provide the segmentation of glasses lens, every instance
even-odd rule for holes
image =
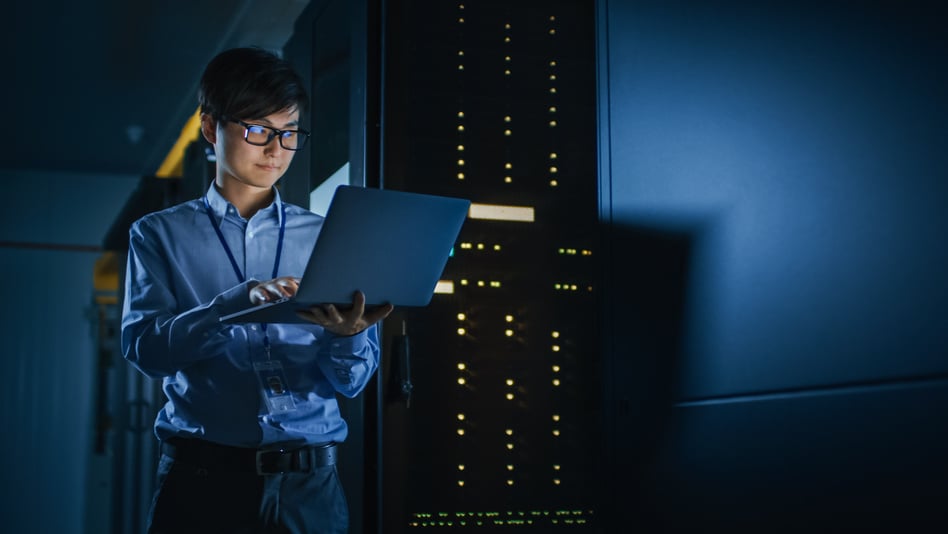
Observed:
[[[298,131],[284,131],[279,138],[280,143],[283,148],[290,150],[297,150],[302,147],[303,137]]]
[[[246,134],[245,138],[247,142],[256,145],[265,145],[269,141],[271,134],[270,130],[262,126],[256,125],[250,125],[246,127]]]

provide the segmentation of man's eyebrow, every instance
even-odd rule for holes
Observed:
[[[249,123],[262,123],[266,125],[273,126],[275,127],[271,121],[265,118],[261,118],[259,119],[255,119],[247,121]],[[290,127],[298,127],[300,124],[298,120],[288,122],[281,128],[284,129]]]

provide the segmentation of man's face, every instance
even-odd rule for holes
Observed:
[[[270,189],[286,171],[291,163],[295,151],[282,148],[276,135],[264,146],[259,146],[248,143],[244,138],[246,126],[230,121],[220,121],[216,126],[214,139],[207,139],[214,144],[217,161],[217,179],[219,183],[224,180],[234,180],[248,187]],[[262,118],[252,118],[240,119],[246,123],[251,125],[272,127],[281,130],[293,130],[299,128],[299,111],[294,109],[290,111],[281,111]]]

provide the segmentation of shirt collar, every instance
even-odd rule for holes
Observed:
[[[211,208],[212,212],[218,221],[222,221],[230,209],[235,216],[238,216],[237,211],[229,201],[221,195],[213,182],[212,182],[206,194],[207,201]],[[275,186],[271,188],[274,192],[274,201],[268,206],[261,209],[259,213],[263,213],[265,217],[274,217],[279,225],[282,212],[282,199],[279,191]]]

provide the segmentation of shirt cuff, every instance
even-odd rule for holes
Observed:
[[[251,306],[249,295],[250,290],[261,282],[254,280],[250,280],[231,288],[215,297],[211,303],[218,315],[218,319],[223,316],[241,311]]]
[[[338,336],[327,331],[329,338],[327,342],[329,349],[329,354],[334,357],[353,357],[351,356],[362,354],[368,345],[367,331],[363,330],[362,332],[349,336]]]

